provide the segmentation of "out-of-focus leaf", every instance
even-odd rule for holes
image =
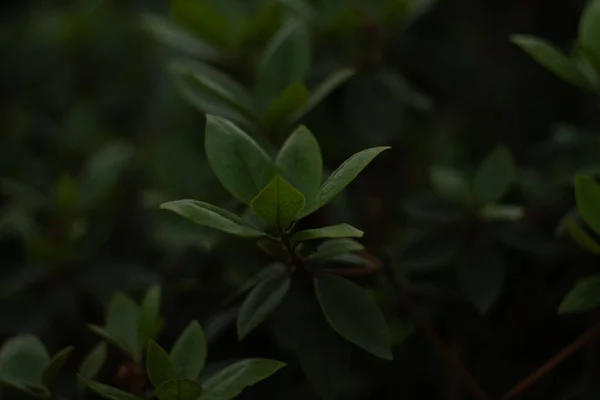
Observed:
[[[463,259],[459,265],[459,279],[466,296],[479,312],[483,314],[487,313],[497,300],[501,294],[503,289],[506,275],[506,269],[504,264],[498,259],[496,255],[490,252],[476,251],[472,251]]]
[[[52,384],[55,379],[64,365],[74,348],[75,347],[70,346],[61,350],[54,355],[44,370],[42,379],[44,386],[48,387]]]
[[[156,332],[157,325],[160,314],[161,299],[162,297],[161,289],[159,285],[154,285],[148,289],[141,304],[138,327],[139,343],[143,344],[147,343],[149,339],[153,339]]]
[[[558,310],[559,313],[579,313],[591,310],[599,306],[600,304],[600,275],[594,275],[583,279],[578,282],[565,297],[561,303]]]
[[[600,184],[597,183],[592,176],[583,174],[578,174],[575,179],[575,194],[577,205],[579,212],[585,221],[596,233],[600,234]]]
[[[581,46],[591,53],[593,58],[600,59],[600,1],[596,0],[589,0],[587,3],[580,20],[579,31],[579,41]],[[596,72],[600,75],[600,69]]]
[[[157,15],[147,13],[142,16],[142,25],[151,35],[164,44],[193,56],[206,60],[216,60],[219,56],[219,51],[212,45],[203,41],[202,39],[181,28],[167,20]]]
[[[301,83],[295,83],[284,89],[284,90],[278,97],[274,99],[264,113],[262,118],[263,124],[270,127],[277,126],[306,105],[309,100],[310,94],[307,88]]]
[[[92,351],[87,354],[82,363],[79,369],[78,375],[88,380],[94,380],[103,366],[106,359],[107,350],[107,346],[105,342],[100,342],[97,346],[92,349]],[[78,387],[81,391],[85,386],[85,382],[82,380],[78,380]]]
[[[511,154],[507,147],[501,145],[494,148],[484,159],[479,166],[476,172],[473,183],[473,191],[478,200],[484,204],[492,203],[500,199],[508,190],[515,177],[516,172],[516,168]]]
[[[565,225],[571,237],[584,249],[595,254],[600,254],[600,245],[572,218],[566,218]]]
[[[0,350],[0,383],[20,390],[38,397],[50,394],[43,384],[43,375],[46,368],[49,364],[51,360],[43,343],[35,336],[28,334],[24,334],[6,340]]]
[[[469,202],[471,197],[471,192],[468,180],[462,172],[454,168],[450,167],[439,166],[437,167],[432,167],[429,172],[430,180],[435,193],[443,199],[451,202],[455,202],[464,204]]]
[[[200,325],[197,321],[192,321],[180,335],[171,349],[171,358],[175,368],[176,376],[183,379],[197,379],[204,366],[207,353],[207,345],[205,333]]]

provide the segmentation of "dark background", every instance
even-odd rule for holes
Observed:
[[[235,207],[208,167],[203,146],[204,115],[179,96],[166,67],[175,52],[158,43],[140,27],[140,12],[168,13],[168,5],[160,1],[39,1],[4,2],[0,9],[0,189],[0,338],[28,331],[40,336],[52,352],[71,343],[77,350],[68,365],[72,370],[97,340],[85,324],[102,322],[105,301],[120,289],[137,298],[152,283],[161,282],[164,294],[163,314],[168,325],[160,340],[169,344],[191,319],[199,319],[208,331],[223,299],[270,260],[250,243],[188,224],[156,208],[162,201],[194,197],[223,206]],[[597,99],[557,79],[508,40],[511,33],[526,33],[544,37],[566,50],[573,44],[584,1],[532,0],[442,0],[408,28],[382,38],[365,27],[356,33],[359,60],[377,45],[384,49],[375,65],[358,62],[362,70],[303,120],[319,140],[328,170],[364,147],[386,144],[394,147],[371,166],[332,205],[305,223],[317,226],[345,221],[365,230],[364,244],[375,252],[389,254],[391,262],[402,264],[397,255],[412,220],[403,205],[429,187],[427,171],[432,164],[451,163],[471,173],[483,156],[499,142],[508,145],[519,165],[519,179],[508,200],[525,206],[527,218],[507,231],[514,244],[498,248],[508,272],[501,297],[486,316],[479,315],[465,301],[446,294],[451,286],[442,272],[416,271],[410,275],[417,303],[427,310],[433,324],[491,393],[501,394],[587,329],[588,318],[558,316],[555,308],[576,279],[594,271],[596,261],[554,232],[564,214],[573,207],[571,180],[574,172],[594,165],[598,155],[594,135],[600,123]],[[369,391],[356,391],[356,398],[455,399],[469,398],[417,331],[398,347],[394,363],[368,371]],[[522,399],[592,399],[600,360],[595,346],[588,346],[524,394]],[[265,333],[258,332],[239,344],[234,329],[215,330],[209,352],[210,362],[248,356],[282,357]],[[311,399],[302,379],[283,374],[246,393],[242,398]],[[415,92],[394,93],[379,79],[382,66],[403,75]],[[461,245],[472,253],[485,246],[486,230],[477,230]],[[317,47],[315,60],[324,60],[335,45],[323,39]],[[121,357],[116,351],[101,375],[109,382]],[[556,144],[555,132],[567,132],[572,142]],[[72,377],[65,376],[61,385],[72,386]],[[438,251],[434,245],[421,250],[430,254]],[[479,260],[483,269],[490,260],[483,255]],[[342,62],[352,64],[357,60],[347,56]]]

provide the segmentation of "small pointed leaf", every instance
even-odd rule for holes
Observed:
[[[310,208],[305,209],[301,215],[303,217],[308,215],[325,205],[347,186],[351,182],[355,179],[366,166],[380,153],[391,148],[387,146],[381,146],[367,149],[355,154],[342,163],[328,178],[321,187],[317,195],[315,202],[310,205]]]
[[[595,254],[600,254],[600,245],[572,218],[568,218],[565,222],[565,226],[569,233],[572,238],[584,249]]]
[[[159,345],[154,340],[150,340],[148,345],[146,361],[146,367],[149,379],[152,384],[155,388],[158,387],[168,380],[174,379],[177,377],[175,371],[171,358],[167,352]]]
[[[273,360],[265,359],[244,359],[228,366],[213,375],[203,384],[204,392],[202,396],[202,400],[227,400],[232,399],[239,395],[245,388],[253,385],[267,378],[285,366],[285,363]]]
[[[184,199],[168,202],[161,205],[160,208],[172,211],[197,224],[210,227],[216,229],[235,235],[243,237],[260,237],[266,234],[253,227],[248,223],[236,215],[226,210],[210,204],[195,200]]]
[[[267,222],[282,229],[286,229],[291,223],[295,221],[305,204],[305,199],[304,195],[282,178],[277,176],[251,201],[251,207],[255,213]]]
[[[500,199],[508,190],[515,177],[516,169],[513,159],[507,147],[503,146],[497,146],[484,159],[477,170],[473,183],[473,190],[479,201],[484,204],[492,203]]]
[[[277,126],[288,119],[293,114],[306,105],[308,101],[310,94],[307,88],[303,84],[298,82],[289,86],[276,98],[272,102],[269,107],[264,113],[262,118],[263,124],[269,127]]]
[[[106,330],[112,337],[119,339],[119,342],[126,346],[125,350],[130,352],[134,360],[138,360],[140,355],[141,347],[146,344],[140,344],[138,336],[138,327],[140,312],[140,307],[129,297],[121,293],[117,293],[112,299],[108,307],[107,313]]]
[[[113,400],[142,400],[142,398],[131,394],[114,387],[97,382],[96,381],[88,380],[80,376],[80,377],[90,389],[102,397],[106,399]]]
[[[82,363],[79,369],[78,375],[88,380],[93,380],[96,378],[106,359],[107,350],[107,346],[105,342],[100,342],[85,358]],[[85,386],[85,382],[82,380],[78,380],[78,387],[81,391]]]
[[[528,35],[513,35],[510,40],[520,47],[534,59],[560,78],[576,86],[586,89],[590,88],[590,83],[582,72],[578,68],[576,64],[569,59],[566,55],[553,45],[542,39]]]
[[[141,305],[138,329],[139,341],[141,343],[147,343],[149,339],[154,338],[160,314],[161,298],[161,289],[159,285],[154,285],[147,290],[147,291]]]
[[[307,257],[310,260],[320,260],[327,259],[343,254],[361,250],[365,249],[363,245],[351,239],[342,238],[340,239],[333,239],[326,241],[319,246],[316,250]]]
[[[600,275],[594,275],[583,279],[576,283],[576,284],[566,296],[561,303],[559,307],[558,312],[562,314],[571,313],[579,313],[591,310],[599,306],[600,306]]]
[[[315,229],[310,229],[298,232],[293,235],[292,239],[296,242],[319,239],[332,238],[361,238],[364,234],[364,232],[348,224],[339,224]]]
[[[589,0],[587,3],[580,20],[579,33],[579,41],[582,47],[593,53],[594,57],[600,57],[600,0]]]
[[[205,363],[207,352],[207,346],[205,333],[200,325],[197,321],[192,321],[180,335],[171,350],[171,357],[177,377],[184,379],[189,379],[196,380],[203,368]]]
[[[600,234],[600,184],[597,183],[592,176],[583,174],[578,174],[575,179],[575,196],[578,210],[584,220],[596,233]]]
[[[200,398],[203,392],[202,386],[193,380],[187,379],[173,379],[165,382],[156,389],[155,392],[156,397],[160,400],[196,400]]]
[[[286,270],[285,273],[275,276],[260,283],[251,291],[243,303],[238,313],[237,322],[237,326],[238,336],[240,340],[246,336],[253,330],[267,319],[270,314],[279,306],[288,291],[290,284],[290,277]]]
[[[43,373],[42,381],[45,386],[50,386],[53,382],[73,350],[73,346],[68,346],[55,354],[52,358],[50,362],[46,367]]]
[[[300,126],[290,135],[282,147],[276,159],[276,164],[279,168],[281,176],[301,192],[306,198],[306,207],[309,207],[311,202],[314,201],[321,185],[323,177],[323,163],[320,148],[318,142],[312,133],[304,126]]]

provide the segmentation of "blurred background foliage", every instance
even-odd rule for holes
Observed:
[[[119,289],[137,298],[153,283],[161,283],[165,298],[163,339],[170,342],[192,318],[202,321],[212,344],[209,362],[218,362],[251,355],[286,360],[286,354],[261,330],[240,344],[235,336],[230,298],[270,260],[255,245],[195,226],[156,208],[163,201],[191,197],[243,212],[239,204],[232,202],[208,167],[203,144],[204,116],[173,70],[173,59],[203,60],[253,89],[260,55],[290,14],[310,22],[311,59],[305,84],[311,89],[334,71],[351,67],[357,72],[301,119],[320,141],[326,168],[333,168],[351,154],[368,146],[391,145],[393,149],[369,168],[330,205],[302,223],[307,227],[346,222],[365,230],[364,245],[385,258],[407,279],[409,289],[432,323],[490,392],[501,393],[587,328],[587,318],[558,316],[555,309],[574,282],[598,268],[593,255],[583,252],[562,234],[560,220],[573,209],[572,179],[575,172],[598,169],[598,99],[564,83],[538,65],[508,40],[511,33],[536,34],[567,50],[574,40],[584,1],[362,0],[215,0],[195,1],[30,0],[3,2],[1,15],[0,202],[0,338],[27,331],[39,335],[51,350],[74,344],[73,368],[97,341],[85,325],[102,321],[104,303]],[[353,357],[352,371],[335,370],[316,392],[340,399],[395,398],[467,398],[424,339],[398,319],[394,339],[397,344],[395,362],[386,365],[363,354]],[[515,161],[514,181],[501,200],[512,208],[499,219],[452,202],[432,188],[432,167],[448,168],[471,179],[483,159],[501,144]],[[555,371],[522,398],[580,399],[597,389],[600,355],[593,345]],[[294,365],[244,396],[249,399],[312,399],[320,374],[305,379]],[[277,148],[289,132],[286,126],[262,124],[255,137]],[[384,307],[388,302],[385,284],[376,278],[364,281]],[[104,372],[109,378],[120,361],[118,354]],[[281,70],[267,71],[272,85]],[[73,382],[64,378],[65,391]]]

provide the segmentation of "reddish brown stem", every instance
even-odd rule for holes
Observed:
[[[387,268],[388,272],[395,286],[398,299],[401,305],[414,320],[419,328],[434,347],[439,356],[443,359],[473,397],[480,400],[487,400],[491,398],[475,378],[471,374],[467,369],[461,360],[448,346],[431,326],[423,315],[419,311],[408,294],[403,283],[397,278],[395,273],[392,268]]]
[[[506,395],[502,397],[502,400],[510,400],[515,398],[536,383],[540,379],[565,360],[573,355],[600,333],[600,323],[597,323],[588,329],[587,331],[574,341],[563,349],[539,368],[529,375],[510,390]]]

